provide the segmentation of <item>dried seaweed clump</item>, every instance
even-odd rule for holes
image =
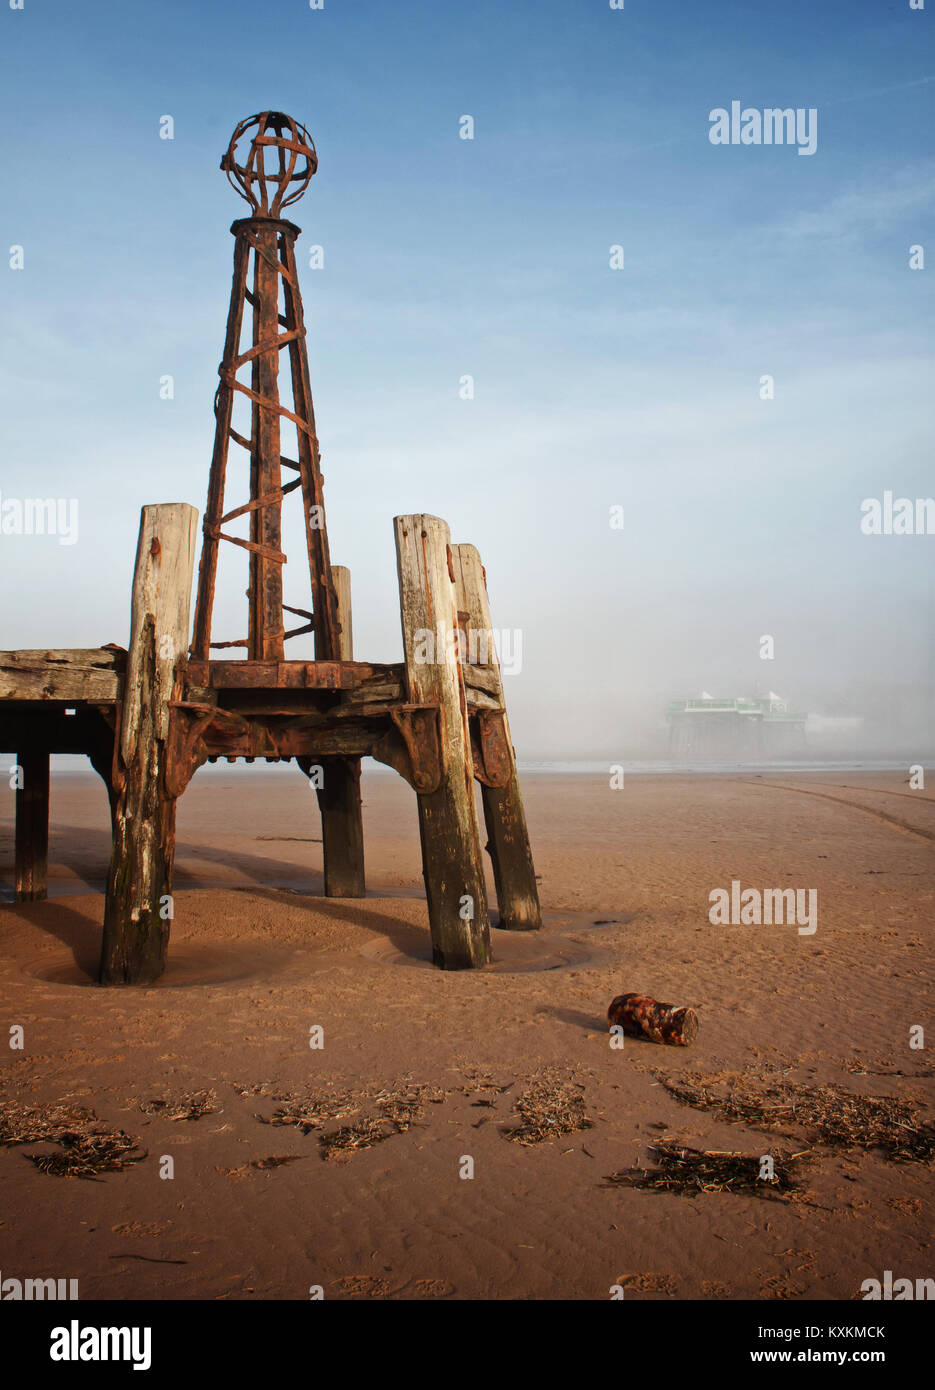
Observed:
[[[231,1082],[230,1084],[235,1093],[242,1097],[273,1096],[278,1099],[284,1094],[281,1089],[281,1083],[271,1080],[258,1082]]]
[[[373,1147],[392,1136],[393,1130],[372,1119],[364,1119],[356,1123],[320,1136],[319,1141],[322,1159],[328,1160],[349,1152]]]
[[[101,1172],[121,1170],[147,1157],[137,1141],[120,1130],[112,1131],[99,1121],[93,1110],[60,1102],[46,1105],[22,1105],[10,1099],[0,1102],[0,1145],[9,1147],[35,1143],[47,1143],[59,1146],[59,1151],[51,1153],[30,1153],[24,1155],[38,1170],[52,1175],[91,1178]]]
[[[829,1084],[814,1086],[784,1081],[761,1082],[755,1078],[741,1078],[729,1084],[721,1079],[709,1079],[693,1074],[683,1074],[677,1079],[660,1078],[665,1088],[682,1104],[713,1113],[720,1119],[788,1133],[792,1129],[806,1132],[811,1142],[845,1150],[860,1148],[881,1150],[890,1161],[930,1162],[935,1154],[935,1123],[920,1121],[918,1103],[906,1099],[860,1095]]]
[[[444,1102],[447,1092],[440,1088],[426,1084],[405,1081],[397,1083],[394,1087],[381,1089],[373,1098],[383,1117],[397,1133],[405,1132],[421,1117],[427,1104],[438,1104]]]
[[[221,1108],[217,1095],[213,1089],[209,1089],[170,1097],[156,1098],[140,1102],[139,1109],[147,1115],[159,1116],[172,1121],[194,1121],[207,1114],[219,1112]]]
[[[137,1140],[121,1131],[113,1132],[100,1128],[92,1133],[64,1133],[57,1141],[61,1146],[61,1151],[49,1154],[25,1154],[39,1171],[57,1176],[91,1178],[102,1172],[122,1170],[146,1157],[146,1152],[140,1148]]]
[[[514,1113],[520,1118],[521,1124],[501,1131],[505,1138],[525,1146],[530,1146],[563,1135],[591,1128],[593,1123],[585,1114],[583,1088],[582,1084],[560,1079],[549,1071],[535,1078],[514,1104]]]
[[[262,1123],[278,1126],[284,1125],[297,1127],[306,1135],[321,1128],[330,1121],[348,1117],[357,1113],[361,1107],[347,1092],[339,1090],[331,1091],[313,1088],[300,1093],[282,1093],[274,1097],[281,1101],[269,1119],[258,1115]]]
[[[13,1100],[0,1100],[0,1145],[9,1147],[44,1141],[55,1142],[67,1131],[78,1130],[95,1121],[96,1117],[93,1111],[81,1106],[71,1106],[61,1102],[47,1105],[23,1105]]]
[[[650,1169],[635,1167],[607,1175],[604,1184],[667,1192],[694,1197],[701,1193],[730,1193],[760,1197],[777,1196],[782,1200],[789,1200],[802,1189],[796,1175],[797,1164],[805,1154],[773,1155],[773,1174],[768,1178],[761,1177],[761,1156],[731,1152],[698,1150],[660,1139],[652,1147],[658,1166]]]
[[[370,1099],[380,1112],[380,1118],[366,1117],[354,1124],[320,1136],[319,1142],[322,1159],[328,1160],[353,1151],[373,1147],[396,1134],[407,1132],[422,1115],[427,1104],[440,1104],[447,1094],[445,1090],[426,1084],[406,1080],[376,1092]]]

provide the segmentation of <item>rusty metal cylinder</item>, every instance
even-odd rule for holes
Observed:
[[[629,993],[615,997],[608,1010],[608,1024],[620,1026],[626,1035],[648,1039],[661,1044],[677,1046],[687,1046],[695,1039],[699,1027],[697,1015],[692,1008],[665,1003],[634,993]]]

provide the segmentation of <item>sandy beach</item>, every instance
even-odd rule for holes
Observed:
[[[79,1278],[81,1298],[305,1299],[314,1285],[328,1298],[606,1299],[618,1284],[630,1299],[853,1299],[865,1278],[930,1274],[931,1166],[814,1140],[807,1127],[761,1128],[682,1103],[664,1085],[695,1076],[716,1087],[794,1085],[917,1102],[920,1119],[931,1119],[932,1073],[926,1051],[909,1048],[910,1027],[930,1024],[935,798],[895,773],[628,777],[621,792],[597,776],[528,775],[523,786],[547,925],[537,934],[494,933],[495,965],[481,972],[442,973],[430,967],[413,795],[395,776],[365,776],[369,898],[360,902],[321,899],[320,827],[311,794],[291,768],[199,774],[180,805],[175,910],[167,977],[154,989],[105,991],[94,985],[108,848],[106,796],[94,776],[64,775],[53,784],[49,901],[0,907],[0,991],[4,1032],[22,1026],[23,1050],[3,1050],[0,1098],[8,1106],[87,1106],[107,1127],[138,1139],[144,1159],[89,1181],[42,1171],[24,1155],[56,1152],[51,1145],[0,1148],[0,1267],[5,1275]],[[661,1138],[702,1150],[760,1155],[811,1150],[795,1200],[727,1191],[686,1194],[606,1184],[607,1175],[654,1164],[652,1145]],[[733,882],[818,890],[818,930],[802,935],[795,925],[711,925],[708,895]],[[604,1015],[613,995],[632,990],[696,1008],[702,1027],[693,1047],[672,1049],[630,1039],[612,1049]],[[589,1126],[527,1145],[510,1136],[523,1095],[546,1088]],[[328,1152],[328,1136],[370,1119],[381,1142]],[[4,885],[11,884],[12,804],[0,829]],[[291,1105],[315,1127],[264,1123]],[[201,1092],[205,1114],[171,1119]]]

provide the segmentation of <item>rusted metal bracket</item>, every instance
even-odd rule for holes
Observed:
[[[166,745],[167,757],[165,775],[166,793],[173,798],[178,798],[184,792],[198,768],[207,761],[208,753],[203,736],[212,723],[225,720],[246,728],[248,722],[240,716],[211,704],[180,700],[170,703],[169,732]]]
[[[434,792],[440,786],[442,773],[441,742],[441,709],[437,706],[401,705],[390,710],[390,716],[404,743],[412,775],[408,779],[418,793],[427,794]]]
[[[472,751],[475,778],[488,787],[504,788],[510,780],[511,770],[510,749],[505,720],[505,710],[479,710],[471,718]]]

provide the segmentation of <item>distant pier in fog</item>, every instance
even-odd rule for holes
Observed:
[[[698,698],[671,702],[667,715],[670,729],[669,752],[671,758],[693,757],[742,759],[752,757],[769,758],[803,752],[805,745],[806,713],[790,711],[786,700],[772,692],[764,698],[720,698],[704,693]]]

